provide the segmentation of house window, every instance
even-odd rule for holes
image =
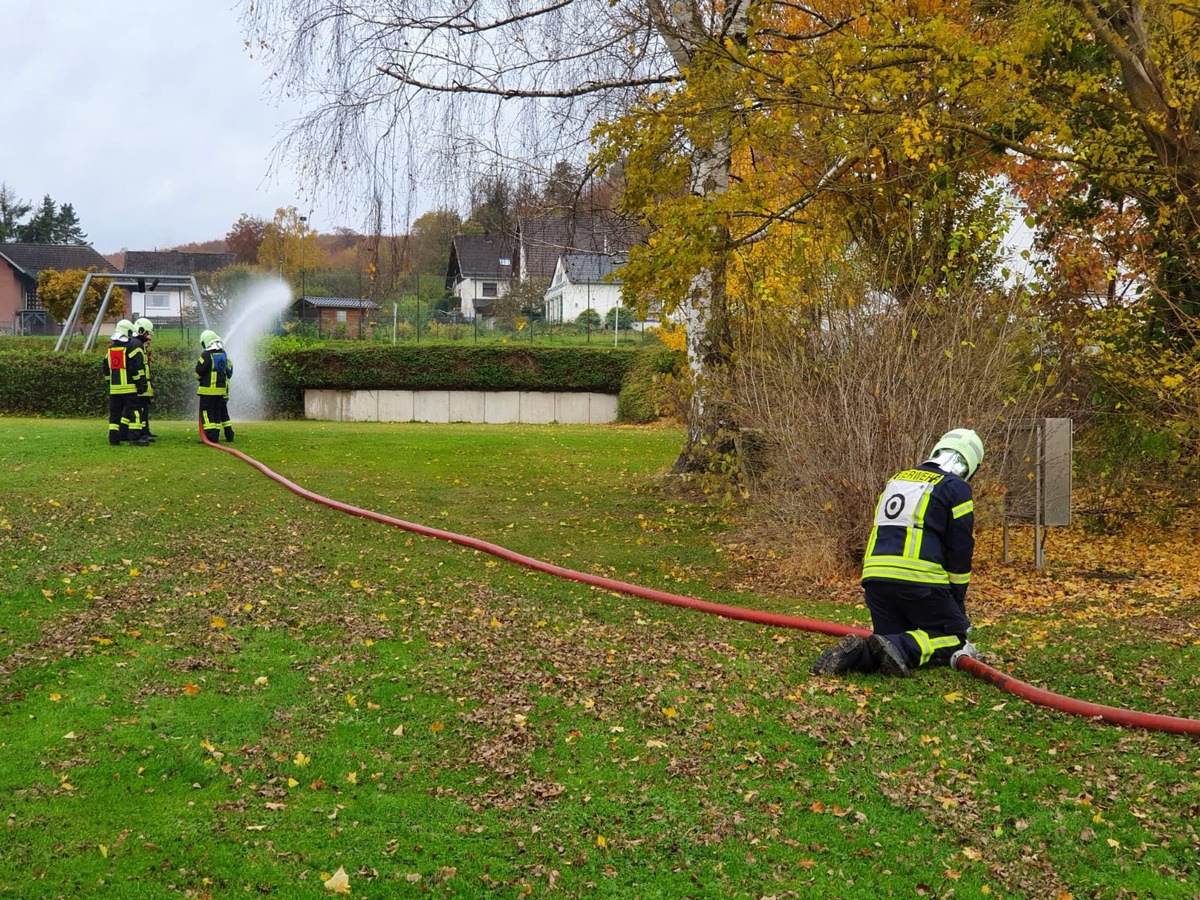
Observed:
[[[482,296],[485,298],[497,298],[497,282],[482,282]]]
[[[170,307],[170,295],[166,293],[147,293],[145,296],[145,307],[147,310],[154,309],[166,309]]]
[[[336,310],[336,319],[338,323],[347,323],[347,310]]]

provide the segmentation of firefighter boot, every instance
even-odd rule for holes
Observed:
[[[890,641],[881,634],[872,634],[867,640],[867,646],[873,657],[878,661],[879,671],[887,675],[902,677],[910,676],[910,670],[902,652]]]
[[[846,634],[837,643],[823,651],[811,667],[812,674],[819,675],[829,674],[839,675],[851,670],[858,670],[863,659],[866,655],[865,640],[857,634]]]

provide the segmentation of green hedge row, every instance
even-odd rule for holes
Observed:
[[[0,414],[30,416],[65,417],[108,417],[108,384],[102,369],[105,350],[53,352],[47,349],[21,350],[0,350]],[[196,410],[194,365],[197,357],[189,351],[154,351],[152,377],[155,394],[154,415],[159,418],[193,418]]]
[[[633,378],[636,382],[670,366],[676,355],[662,348],[520,347],[489,345],[378,346],[278,348],[268,351],[263,363],[263,393],[273,417],[302,417],[304,389],[515,390],[591,391],[620,394]],[[42,349],[0,349],[0,414],[81,417],[105,415],[108,407],[107,385],[102,374],[103,350],[52,352]],[[180,349],[155,350],[152,368],[156,418],[190,418],[196,415],[194,353]],[[631,416],[635,420],[647,420],[646,408]],[[248,371],[235,360],[240,372]]]

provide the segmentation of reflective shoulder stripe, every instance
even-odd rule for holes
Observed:
[[[973,500],[969,500],[952,508],[952,515],[954,519],[960,518],[974,511]]]

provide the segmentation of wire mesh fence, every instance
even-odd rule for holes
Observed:
[[[520,343],[541,344],[634,346],[653,339],[654,328],[642,323],[632,323],[633,327],[616,329],[572,323],[551,322],[525,317],[494,317],[466,319],[456,312],[439,312],[427,317],[378,315],[355,322],[342,322],[332,327],[325,322],[299,322],[285,323],[284,328],[287,332],[321,339],[369,341],[392,344],[427,341],[490,343]]]

